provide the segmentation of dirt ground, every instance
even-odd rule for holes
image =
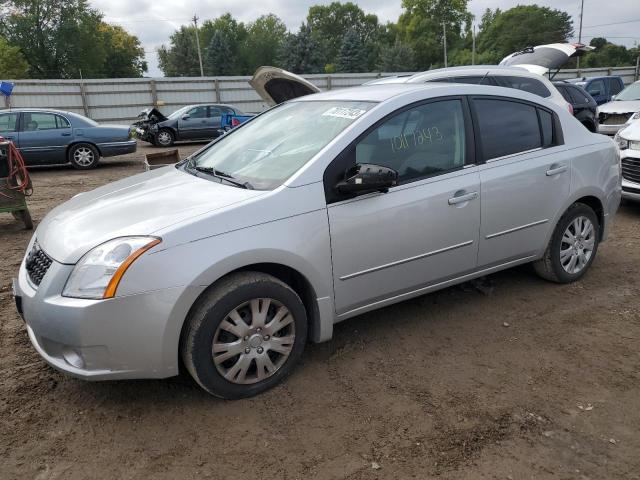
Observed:
[[[282,385],[255,398],[227,403],[205,395],[186,377],[163,380],[90,383],[68,378],[47,366],[34,351],[12,302],[10,287],[31,234],[20,229],[9,214],[0,216],[0,479],[146,478],[155,479],[206,478],[299,479],[429,479],[640,479],[640,205],[622,205],[609,241],[602,245],[589,274],[577,284],[561,286],[543,282],[524,267],[490,276],[480,290],[469,285],[451,288],[337,324],[332,342],[308,346],[299,369]],[[105,161],[96,171],[80,172],[64,167],[33,169],[34,192],[28,203],[36,223],[54,206],[81,192],[143,170],[142,157],[152,149],[142,146],[136,154]],[[180,146],[184,156],[201,145]]]

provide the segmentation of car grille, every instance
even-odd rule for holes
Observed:
[[[599,113],[599,120],[600,124],[609,125],[620,125],[625,124],[633,113],[633,112],[628,113],[620,114],[615,114]]]
[[[632,158],[625,158],[621,160],[622,168],[622,176],[627,180],[636,183],[640,183],[640,159]]]
[[[46,274],[52,263],[52,259],[46,255],[37,242],[35,242],[32,249],[27,256],[25,263],[26,268],[29,278],[34,285],[39,286],[45,274]]]

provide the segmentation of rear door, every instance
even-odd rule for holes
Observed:
[[[547,237],[569,193],[570,181],[570,154],[561,152],[562,148],[555,146],[562,142],[561,133],[552,112],[534,104],[501,97],[474,97],[472,101],[477,138],[484,162],[480,167],[482,223],[480,233],[478,267],[489,267],[534,256],[544,249]]]
[[[26,162],[32,164],[46,164],[67,163],[66,155],[67,149],[73,138],[71,125],[67,119],[61,115],[48,112],[22,112],[21,117],[20,130],[18,134],[18,141],[20,150]]]
[[[355,314],[370,305],[404,297],[434,284],[473,270],[476,265],[480,210],[478,167],[474,163],[473,135],[470,129],[470,118],[464,99],[456,97],[415,105],[397,112],[370,129],[329,166],[324,177],[330,227],[336,310],[339,315]],[[374,193],[354,198],[342,197],[334,191],[335,184],[343,178],[346,169],[360,163],[384,165],[399,172],[399,185],[384,193]]]

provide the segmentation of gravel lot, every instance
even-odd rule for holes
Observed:
[[[7,214],[0,214],[0,479],[155,478],[350,479],[403,478],[484,479],[640,479],[640,234],[640,205],[622,205],[609,241],[603,244],[589,274],[579,283],[559,287],[536,278],[526,267],[495,274],[480,284],[454,287],[358,317],[338,325],[332,342],[308,346],[301,365],[286,383],[254,399],[226,402],[205,395],[185,376],[167,380],[88,383],[63,376],[47,366],[31,347],[23,324],[12,303],[9,281],[16,273],[30,235]],[[34,192],[28,203],[36,224],[54,206],[81,192],[142,171],[144,154],[156,149],[141,145],[136,154],[105,161],[96,171],[80,172],[65,167],[33,169]],[[183,157],[202,145],[180,145]]]

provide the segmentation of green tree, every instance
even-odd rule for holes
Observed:
[[[232,49],[230,39],[226,36],[222,30],[216,30],[213,34],[207,50],[205,61],[205,69],[207,74],[216,76],[233,75],[236,73],[232,60]]]
[[[595,47],[595,50],[588,53],[581,58],[581,68],[600,67],[608,67],[627,66],[635,64],[637,57],[631,49],[627,49],[625,46],[614,44],[601,37],[591,39],[590,46]]]
[[[309,26],[303,23],[296,34],[288,33],[282,45],[279,58],[277,63],[283,68],[296,73],[305,74],[322,73],[324,68],[324,56],[322,51],[322,47],[313,35]]]
[[[415,68],[415,56],[411,46],[398,40],[391,46],[384,47],[381,52],[380,57],[379,70],[385,72],[412,72]]]
[[[196,41],[196,31],[194,26],[180,26],[182,27],[171,35],[169,48],[163,45],[158,49],[159,66],[165,76],[173,77],[186,76],[199,76],[200,72]]]
[[[227,59],[227,67],[228,75],[239,75],[248,73],[247,63],[243,56],[243,46],[247,37],[247,28],[245,24],[234,19],[231,14],[227,13],[213,20],[206,20],[203,24],[200,30],[200,38],[201,44],[207,51],[210,47],[212,38],[215,32],[220,32],[230,50],[229,56]],[[206,59],[210,53],[208,51],[204,54]]]
[[[114,78],[122,78],[141,77],[147,70],[147,63],[144,59],[145,55],[144,49],[140,43],[138,38],[129,34],[121,27],[102,23],[100,26],[100,33],[105,46],[106,55],[102,72],[105,77]]]
[[[0,37],[0,79],[4,80],[28,78],[29,65],[28,64],[18,47],[14,47],[9,45],[4,37]]]
[[[493,13],[486,12],[483,17],[483,21],[477,40],[478,49],[480,53],[479,57],[483,63],[499,63],[505,56],[530,46],[567,41],[573,34],[572,20],[569,14],[559,10],[533,5],[520,5],[503,12],[498,10]]]
[[[110,69],[109,62],[116,62],[127,75],[135,73],[141,74],[146,67],[143,59],[144,55],[137,39],[114,27],[110,29],[105,27],[102,14],[89,6],[87,0],[8,0],[4,2],[6,8],[0,23],[0,30],[10,45],[18,47],[29,64],[29,76],[37,78],[73,78],[78,76],[81,70],[85,77],[101,77],[115,72]],[[120,49],[119,45],[125,45],[125,49]]]
[[[273,65],[276,61],[279,52],[286,36],[287,29],[283,21],[275,15],[269,14],[260,17],[250,24],[247,29],[247,36],[241,50],[242,60],[247,73],[252,73],[257,68],[262,65]]]
[[[414,50],[418,69],[426,69],[443,64],[444,51],[443,47],[444,27],[446,29],[448,53],[450,57],[454,56],[456,50],[464,47],[464,39],[468,36],[473,18],[467,7],[468,0],[403,0],[402,5],[404,10],[399,18],[397,27],[401,39],[408,43]]]
[[[380,26],[376,15],[366,13],[358,6],[351,2],[343,3],[333,2],[328,5],[318,5],[310,7],[307,17],[307,23],[318,43],[322,44],[326,56],[325,63],[337,63],[340,52],[343,45],[346,32],[352,30],[358,35],[360,42],[368,47],[376,50],[373,55],[367,55],[367,61],[371,67],[376,63],[375,53],[377,52],[379,37],[385,29]]]
[[[364,44],[359,35],[355,29],[349,29],[345,35],[343,41],[338,57],[336,67],[338,72],[348,72],[350,73],[363,72],[367,70],[367,52]]]

